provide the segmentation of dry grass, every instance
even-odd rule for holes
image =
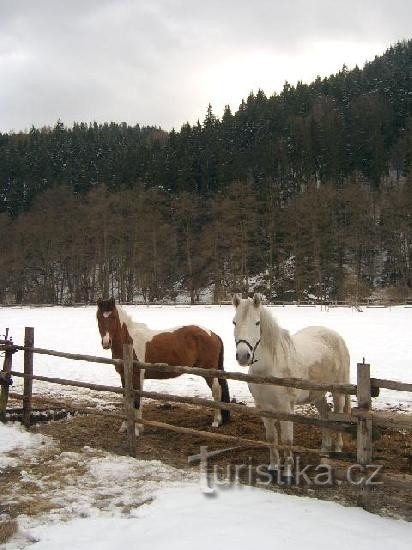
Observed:
[[[35,494],[30,496],[31,497],[23,500],[24,501],[19,501],[13,510],[17,515],[24,514],[28,516],[36,516],[40,514],[45,513],[60,507],[58,505],[50,503],[48,499]]]
[[[0,519],[0,544],[4,544],[5,543],[16,533],[18,529],[18,525],[16,520],[5,520],[1,521]]]

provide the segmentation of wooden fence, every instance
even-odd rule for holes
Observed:
[[[187,404],[214,409],[223,409],[235,412],[240,412],[249,416],[273,418],[280,421],[286,420],[336,431],[346,431],[351,428],[357,430],[357,463],[365,467],[373,461],[373,445],[372,432],[373,426],[394,429],[412,430],[412,417],[407,415],[384,414],[372,412],[372,397],[378,396],[380,387],[392,390],[412,392],[412,384],[370,377],[370,364],[357,363],[357,384],[321,384],[295,378],[279,378],[271,376],[257,376],[234,372],[158,364],[151,364],[133,360],[133,350],[131,345],[124,346],[123,360],[69,353],[34,347],[34,329],[26,326],[24,345],[16,345],[7,338],[0,340],[0,349],[5,352],[4,366],[0,374],[1,393],[0,400],[0,419],[5,419],[9,388],[10,375],[24,378],[23,395],[19,396],[23,402],[23,423],[29,429],[31,421],[33,380],[37,380],[61,385],[86,388],[97,391],[124,394],[125,414],[93,411],[89,409],[79,411],[125,419],[127,423],[127,431],[130,454],[136,457],[135,423],[184,434],[199,436],[216,441],[252,447],[270,447],[269,443],[221,433],[203,431],[151,420],[139,419],[136,423],[133,404],[135,394],[156,400]],[[215,378],[240,381],[257,384],[265,384],[309,390],[321,390],[327,392],[337,392],[357,396],[357,406],[352,408],[351,414],[330,412],[327,418],[312,417],[301,414],[290,414],[258,409],[235,403],[223,403],[196,397],[187,397],[150,391],[134,390],[132,386],[132,373],[135,368],[154,372],[165,371],[177,374],[190,374],[206,378]],[[123,365],[125,373],[125,389],[118,387],[36,375],[33,371],[33,354],[46,355],[102,364]],[[328,454],[318,449],[296,446],[277,445],[278,449],[290,450],[294,452],[310,452],[324,457]],[[12,356],[19,351],[24,351],[24,372],[17,372],[12,370]],[[397,482],[412,484],[412,476],[397,476]],[[385,482],[391,482],[391,478],[385,475]]]

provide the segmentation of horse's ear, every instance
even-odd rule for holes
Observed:
[[[262,298],[261,300],[261,295],[259,293],[255,293],[253,297],[253,301],[254,307],[258,308],[261,304]]]
[[[112,311],[115,307],[115,300],[113,297],[108,300],[108,305]]]
[[[239,306],[240,302],[240,298],[238,294],[234,294],[232,298],[232,302],[236,309]]]
[[[102,305],[102,300],[103,299],[99,298],[97,300],[97,305],[98,309],[101,309]]]

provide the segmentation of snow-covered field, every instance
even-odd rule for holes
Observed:
[[[293,332],[310,325],[325,325],[339,332],[346,340],[351,356],[351,381],[356,382],[356,363],[364,359],[371,364],[371,376],[412,382],[412,349],[410,345],[410,334],[412,322],[412,309],[401,307],[382,309],[365,308],[362,313],[349,308],[339,308],[321,311],[319,307],[306,307],[289,306],[270,308],[281,326]],[[95,316],[96,308],[89,306],[77,308],[55,307],[34,308],[26,307],[0,308],[0,335],[8,326],[16,343],[23,343],[25,325],[35,327],[35,346],[64,351],[110,357],[110,352],[102,350]],[[229,306],[125,306],[134,319],[156,328],[165,328],[194,323],[210,328],[222,337],[225,347],[225,370],[237,371],[241,369],[236,362],[232,323],[233,307]],[[113,367],[36,355],[35,360],[35,373],[103,384],[119,385],[119,378]],[[183,376],[173,380],[159,381],[148,380],[145,384],[146,389],[189,395],[209,396],[209,389],[199,377]],[[383,390],[374,403],[376,408],[397,407],[403,409],[412,408],[412,394]],[[35,383],[35,392],[45,392],[53,394],[79,394],[92,396],[91,392],[45,384]],[[231,393],[239,400],[252,402],[246,383],[229,381]],[[23,354],[19,353],[14,356],[14,368],[22,368]],[[15,379],[16,387],[20,385],[22,381]]]
[[[357,508],[346,508],[336,503],[292,496],[251,487],[233,487],[222,491],[214,498],[201,493],[197,472],[184,472],[156,461],[137,460],[86,447],[79,452],[60,452],[58,441],[36,434],[28,434],[16,425],[0,425],[0,477],[10,469],[20,469],[20,481],[8,499],[46,499],[51,510],[35,515],[19,515],[19,532],[4,546],[6,550],[25,548],[34,543],[37,550],[66,549],[112,549],[133,547],[163,549],[249,548],[257,544],[266,547],[278,546],[289,549],[304,547],[309,550],[328,548],[345,549],[364,544],[379,548],[410,549],[412,524],[371,515]],[[290,307],[271,308],[280,324],[292,332],[309,325],[322,324],[337,330],[346,339],[352,358],[352,380],[355,381],[356,363],[364,358],[371,363],[373,376],[408,381],[412,380],[412,351],[409,346],[412,309],[399,307],[390,309],[367,309],[362,313],[349,309],[322,311],[318,308]],[[109,357],[110,353],[101,349],[94,307],[72,308],[24,308],[0,308],[0,335],[8,326],[16,343],[23,343],[24,326],[35,326],[35,346]],[[159,307],[129,306],[126,310],[137,320],[159,328],[194,323],[210,328],[222,336],[225,344],[225,368],[232,371],[240,370],[234,358],[232,306]],[[119,385],[118,376],[112,367],[35,355],[35,373],[94,382]],[[146,387],[183,394],[210,396],[205,383],[196,377],[186,376],[173,380],[146,382]],[[101,395],[87,391],[34,382],[35,392],[99,399]],[[412,395],[385,391],[374,406],[412,408]],[[231,393],[239,399],[251,401],[246,384],[230,382]],[[22,369],[23,353],[14,355],[14,368]],[[6,510],[7,502],[2,493],[1,503]]]
[[[237,485],[220,491],[212,497],[202,493],[196,474],[180,471],[156,461],[145,461],[113,455],[86,447],[80,452],[59,452],[58,444],[49,438],[27,433],[16,425],[0,426],[0,452],[4,455],[13,454],[15,462],[21,466],[21,484],[31,488],[26,494],[17,483],[12,500],[19,498],[38,500],[46,499],[50,508],[48,512],[34,516],[20,515],[18,533],[4,546],[5,550],[16,550],[32,546],[37,550],[77,550],[130,548],[183,550],[221,548],[241,550],[257,546],[267,548],[277,547],[288,549],[326,550],[332,546],[337,550],[358,547],[360,542],[366,547],[373,546],[375,550],[390,548],[396,550],[409,549],[412,532],[412,523],[376,516],[357,508],[346,508],[336,503],[272,492],[267,490]],[[7,510],[7,501],[2,494],[2,503]],[[30,458],[20,454],[30,451]],[[36,467],[41,461],[43,469]]]

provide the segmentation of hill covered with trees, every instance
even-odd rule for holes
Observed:
[[[0,232],[3,248],[0,258],[0,300],[61,303],[91,301],[100,295],[112,294],[129,302],[141,296],[151,300],[171,299],[184,289],[195,300],[202,288],[213,286],[216,300],[235,290],[246,292],[255,287],[273,299],[300,299],[309,294],[339,299],[365,297],[381,287],[401,296],[407,295],[412,284],[412,41],[399,43],[361,69],[342,69],[338,74],[306,84],[285,85],[282,92],[267,98],[263,92],[251,93],[234,114],[228,106],[219,120],[209,105],[204,121],[167,133],[158,128],[114,124],[76,124],[69,129],[59,122],[53,127],[0,135]]]

